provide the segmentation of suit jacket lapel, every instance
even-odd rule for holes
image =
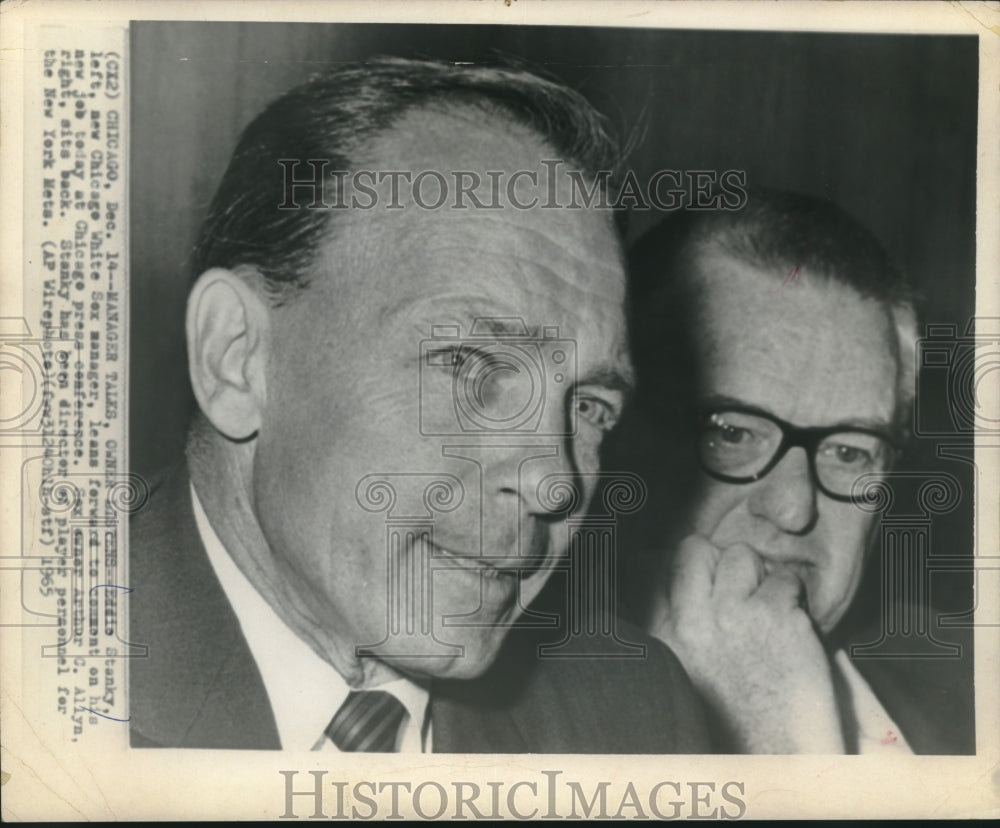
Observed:
[[[147,657],[130,660],[130,710],[133,744],[151,744],[174,747],[235,748],[280,748],[280,741],[264,685],[233,611],[211,567],[195,524],[186,467],[174,468],[154,489],[146,509],[134,517],[130,533],[130,639],[134,644],[148,646]]]

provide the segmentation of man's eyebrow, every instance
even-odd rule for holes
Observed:
[[[465,308],[468,317],[473,320],[470,332],[472,336],[490,335],[504,337],[521,337],[535,339],[541,338],[543,326],[528,326],[521,317],[490,317],[472,308]]]
[[[561,338],[557,326],[543,325],[527,325],[522,316],[502,315],[496,312],[490,313],[484,306],[468,301],[445,300],[434,305],[434,315],[438,317],[437,322],[430,318],[433,327],[460,327],[458,332],[462,337],[481,338],[491,337],[521,339]],[[390,322],[400,317],[411,318],[415,308],[429,303],[425,296],[417,299],[404,301],[382,311],[381,316],[383,320]]]
[[[742,409],[784,419],[766,407],[750,403],[741,399],[724,395],[711,395],[702,399],[701,406],[705,408],[731,408]],[[837,421],[819,426],[821,428],[840,428],[849,429],[854,428],[885,432],[891,431],[894,425],[891,421],[879,418],[857,417]]]
[[[630,394],[634,389],[634,380],[629,369],[606,365],[577,378],[576,386],[599,386],[626,394]]]
[[[516,341],[519,337],[533,341],[560,340],[558,328],[554,326],[527,325],[521,317],[487,317],[480,315],[473,317],[472,334],[468,340],[473,344],[478,336],[508,337]],[[609,363],[600,366],[577,378],[576,386],[593,385],[628,394],[632,392],[634,385],[634,380],[630,366],[626,363]]]

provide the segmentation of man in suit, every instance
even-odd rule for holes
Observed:
[[[636,638],[641,658],[613,659],[615,641],[594,635],[577,659],[546,659],[530,629],[517,628],[523,612],[567,555],[567,514],[550,486],[571,485],[584,503],[592,492],[599,445],[618,417],[631,378],[624,326],[624,266],[610,213],[596,208],[551,209],[551,195],[599,179],[616,154],[599,117],[578,94],[522,71],[382,59],[338,68],[282,96],[246,128],[206,217],[196,250],[186,319],[190,377],[199,409],[190,431],[186,463],[163,476],[131,530],[131,640],[149,649],[130,669],[131,735],[134,746],[406,751],[698,752],[707,747],[699,704],[677,660],[658,641]]]
[[[630,255],[634,284],[632,317],[639,391],[648,400],[685,400],[676,431],[691,434],[697,482],[673,543],[668,572],[657,585],[648,627],[672,646],[708,702],[721,749],[734,752],[795,753],[889,752],[974,753],[970,642],[966,642],[960,659],[851,659],[842,631],[858,589],[876,519],[874,511],[859,504],[859,492],[886,479],[906,435],[914,392],[915,314],[907,286],[870,233],[830,202],[792,193],[754,192],[741,211],[674,215],[641,238]],[[879,641],[878,625],[852,640],[859,645]],[[876,617],[879,607],[853,607]],[[673,369],[693,365],[685,378]]]

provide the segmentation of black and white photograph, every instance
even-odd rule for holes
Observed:
[[[166,3],[111,19],[22,18],[25,61],[3,87],[23,89],[21,191],[4,186],[5,212],[23,202],[21,234],[4,258],[4,290],[17,283],[0,332],[5,397],[0,448],[9,511],[4,573],[5,699],[5,819],[465,819],[996,816],[1000,811],[997,487],[1000,320],[996,259],[997,153],[983,126],[997,125],[997,11],[990,3],[950,16],[943,4],[815,4],[728,4],[704,26],[688,13],[712,4],[623,3],[620,15],[595,5],[512,0],[375,16],[348,4],[304,5],[280,21],[273,5],[198,4],[206,15]],[[60,767],[44,781],[29,780],[35,752]]]

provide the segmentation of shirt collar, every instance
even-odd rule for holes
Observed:
[[[336,749],[329,740],[323,739],[323,732],[351,689],[339,672],[288,627],[245,576],[227,552],[208,520],[193,484],[191,492],[196,524],[211,565],[234,612],[262,678],[274,715],[283,749],[308,750],[318,747]],[[403,704],[409,715],[401,735],[400,750],[418,753],[424,747],[422,733],[429,695],[425,688],[405,677],[380,685],[378,689],[391,693]]]
[[[845,651],[841,649],[834,653],[833,662],[845,681],[858,729],[858,750],[859,754],[882,753],[912,753],[912,750],[896,724],[875,695],[874,692],[853,664]]]

